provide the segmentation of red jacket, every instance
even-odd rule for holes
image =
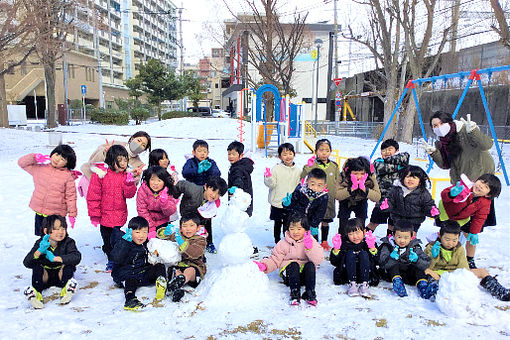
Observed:
[[[127,175],[126,172],[115,172],[108,168],[106,174],[99,175],[95,173],[92,175],[87,196],[87,204],[89,216],[94,217],[99,219],[101,225],[108,227],[122,226],[126,223],[128,214],[126,200],[126,198],[132,198],[136,193],[136,186],[134,182],[126,184],[125,180]]]
[[[162,204],[159,198],[159,194],[155,195],[144,181],[138,190],[136,201],[138,215],[144,217],[149,223],[149,232],[154,231],[156,227],[165,223],[168,223],[171,215],[175,213],[177,209],[176,207],[178,200],[174,198],[170,194],[166,203],[167,204]]]
[[[462,220],[471,217],[470,233],[477,234],[481,231],[483,225],[490,211],[491,200],[485,197],[480,197],[474,198],[472,193],[466,201],[462,202],[454,203],[452,198],[449,195],[450,191],[453,186],[448,187],[441,192],[441,196],[445,210],[449,218],[453,220]]]

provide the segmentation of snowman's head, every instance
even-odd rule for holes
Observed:
[[[242,211],[246,211],[249,206],[251,203],[251,195],[245,192],[241,189],[237,187],[233,195],[231,196],[229,204],[234,206]]]

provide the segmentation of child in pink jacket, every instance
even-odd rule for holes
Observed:
[[[311,235],[310,228],[307,217],[303,213],[296,212],[289,215],[289,230],[285,232],[285,237],[278,242],[274,248],[270,257],[264,259],[259,262],[254,261],[259,267],[260,270],[267,274],[277,269],[279,269],[285,284],[290,287],[291,293],[291,305],[299,305],[301,298],[314,307],[317,303],[315,288],[316,276],[316,266],[320,264],[324,259],[323,249]],[[301,297],[300,286],[303,281],[306,289],[304,293]]]
[[[128,214],[126,200],[135,196],[136,192],[135,180],[132,172],[127,172],[128,162],[128,154],[125,148],[120,145],[113,145],[107,150],[105,161],[107,168],[104,163],[97,163],[92,168],[93,173],[90,183],[87,195],[87,205],[91,223],[96,227],[100,224],[100,230],[103,241],[102,249],[109,259],[106,266],[106,272],[111,272],[113,266],[113,262],[110,254],[113,248],[113,246],[123,233],[120,229],[126,222]]]
[[[158,229],[166,226],[170,220],[170,216],[176,212],[178,200],[172,196],[174,182],[171,176],[166,169],[160,166],[150,166],[144,173],[142,178],[143,182],[138,191],[136,200],[137,204],[137,209],[138,215],[144,217],[149,223],[149,230],[148,239],[155,237]]]
[[[76,164],[76,155],[73,149],[67,145],[59,145],[51,152],[49,156],[38,153],[25,155],[18,160],[19,166],[33,176],[34,186],[34,191],[28,206],[35,211],[35,236],[41,236],[42,230],[42,225],[44,218],[50,215],[59,215],[64,217],[69,214],[70,225],[74,228],[75,218],[77,215],[76,198],[77,199],[75,183],[77,176],[73,170]]]

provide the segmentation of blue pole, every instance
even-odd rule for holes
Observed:
[[[266,111],[265,98],[262,98],[263,104],[264,122],[264,139],[265,157],[267,158],[267,122]]]
[[[507,186],[509,186],[510,184],[506,169],[499,144],[497,137],[491,117],[490,111],[487,102],[485,94],[483,88],[482,83],[480,79],[477,80],[477,81],[480,92],[481,97],[485,110],[493,139],[497,150],[504,176]]]
[[[370,156],[370,158],[371,160],[373,156],[382,140],[389,126],[393,120],[397,111],[399,108],[408,90],[408,88],[406,87],[395,108],[382,133],[379,139]]]
[[[419,106],[419,102],[418,100],[416,91],[414,87],[413,87],[412,91],[418,116],[419,118],[420,126],[423,137],[426,142],[427,140],[426,134],[425,130],[422,117]],[[433,161],[431,157],[427,154],[429,161],[429,165],[427,171],[427,173],[429,173],[433,166]]]
[[[460,110],[460,107],[462,104],[472,83],[473,79],[470,78],[468,81],[464,90],[454,111],[452,115],[452,119],[455,119],[456,115],[457,115],[459,110]]]

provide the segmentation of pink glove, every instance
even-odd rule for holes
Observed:
[[[97,228],[100,223],[100,219],[95,217],[91,217],[90,220],[92,225],[93,225]]]
[[[154,231],[150,231],[147,236],[148,237],[148,241],[149,240],[156,237],[157,235],[156,230],[152,230]]]
[[[440,213],[439,209],[435,206],[433,206],[430,211],[430,213],[432,217],[436,217],[436,216],[440,215]]]
[[[371,249],[375,248],[376,238],[372,233],[372,231],[368,231],[365,236],[365,241],[369,249]]]
[[[335,250],[339,250],[341,248],[342,242],[341,235],[339,234],[337,234],[333,236],[332,240],[333,246]]]
[[[176,172],[176,170],[175,165],[171,165],[170,168],[171,171]]]
[[[350,175],[351,183],[352,181],[351,191],[357,190],[358,188],[358,181],[356,175],[351,173]]]
[[[264,174],[264,177],[271,177],[272,175],[269,167],[266,167]]]
[[[454,203],[464,202],[470,195],[471,194],[471,190],[467,187],[464,187],[463,191],[460,192],[453,200]]]
[[[159,193],[158,197],[160,201],[161,204],[166,204],[168,201],[169,196],[168,195],[168,189],[167,187],[163,187],[165,188]]]
[[[45,155],[38,153],[34,155],[34,157],[37,163],[40,164],[46,164],[46,162],[50,161],[50,157],[49,155]]]
[[[74,229],[75,223],[75,217],[73,217],[69,216],[69,220],[71,228]]]
[[[128,171],[125,179],[125,183],[128,184],[134,183],[135,181],[133,174],[134,173],[129,172]]]
[[[316,157],[315,155],[311,157],[310,157],[307,162],[307,166],[311,166],[309,167],[313,166],[313,165],[315,161]]]
[[[313,248],[313,238],[311,235],[311,231],[307,231],[306,233],[305,231],[303,242],[306,250],[309,250]]]
[[[380,210],[384,210],[389,208],[388,200],[386,197],[385,200],[381,203],[380,208]]]
[[[264,272],[267,268],[267,266],[263,263],[257,261],[253,261],[258,267],[260,271]]]
[[[364,192],[366,189],[365,184],[366,178],[367,180],[368,175],[366,172],[360,179],[358,182],[359,189],[363,190]]]

